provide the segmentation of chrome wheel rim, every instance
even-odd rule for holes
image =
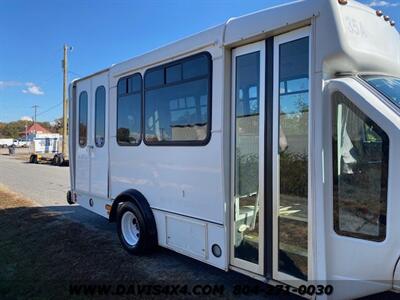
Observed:
[[[136,246],[139,240],[140,236],[140,229],[137,217],[131,211],[127,211],[123,214],[121,222],[121,229],[125,242],[131,246]]]

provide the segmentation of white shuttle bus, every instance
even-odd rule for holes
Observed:
[[[352,0],[304,0],[264,10],[230,20],[223,24],[72,82],[70,88],[70,149],[71,189],[68,195],[68,203],[76,203],[117,223],[117,231],[123,247],[133,254],[147,253],[158,244],[224,270],[234,270],[270,283],[280,283],[295,287],[324,283],[334,286],[333,299],[352,298],[400,288],[400,201],[400,39],[394,23],[388,16]],[[132,43],[140,43],[132,37]]]

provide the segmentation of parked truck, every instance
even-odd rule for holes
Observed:
[[[12,145],[13,145],[14,141],[12,138],[2,138],[4,139],[0,139],[0,148],[6,148]]]
[[[23,139],[18,139],[20,140],[15,139],[13,144],[18,148],[25,148],[29,147],[30,141]]]

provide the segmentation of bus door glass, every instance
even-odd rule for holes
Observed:
[[[231,265],[259,274],[263,274],[264,250],[264,241],[263,237],[264,229],[264,195],[263,191],[264,173],[263,163],[264,147],[264,121],[265,43],[263,41],[234,49],[232,58],[233,72],[232,84],[233,90],[232,105],[234,109],[233,120],[233,143],[232,164],[233,168],[232,193],[231,230],[232,234],[231,255]]]
[[[273,276],[279,280],[288,280],[295,279],[308,280],[308,242],[309,172],[310,167],[309,150],[309,130],[310,102],[309,98],[310,58],[310,42],[309,29],[306,28],[275,37],[274,54],[274,132],[274,187],[273,191],[274,211],[274,223]]]

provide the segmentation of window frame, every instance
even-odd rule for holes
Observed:
[[[357,79],[358,77],[362,82],[366,84],[369,89],[371,89],[377,94],[385,99],[392,106],[398,111],[400,110],[400,102],[399,104],[392,100],[390,96],[380,90],[371,83],[369,82],[368,77],[373,77],[390,78],[394,78],[400,81],[400,77],[397,77],[393,75],[375,74],[369,74],[365,73],[365,74],[362,73],[357,75]]]
[[[138,146],[142,143],[143,139],[144,125],[143,119],[144,115],[144,83],[142,75],[140,72],[136,72],[127,76],[122,77],[118,79],[116,90],[117,95],[116,96],[116,134],[115,138],[118,145],[122,147],[131,147]],[[121,143],[118,138],[118,124],[119,116],[118,112],[119,98],[118,88],[120,81],[125,80],[129,81],[128,80],[135,76],[139,76],[140,78],[140,85],[141,87],[140,92],[134,92],[130,94],[126,93],[126,95],[131,95],[140,94],[140,118],[141,116],[140,125],[139,140],[138,142],[133,144]],[[127,81],[126,84],[126,89],[128,89],[129,85]]]
[[[100,85],[96,88],[95,93],[95,99],[94,122],[94,143],[97,148],[103,148],[106,143],[106,128],[107,128],[106,124],[106,120],[107,112],[106,114],[107,108],[107,93],[106,89],[104,85]],[[97,93],[100,88],[103,88],[104,90],[104,140],[103,144],[99,146],[96,139],[97,131]]]
[[[336,234],[343,237],[353,238],[370,242],[385,242],[387,235],[387,220],[389,184],[389,166],[390,144],[390,138],[388,133],[344,93],[340,90],[336,90],[331,95],[331,108],[332,112],[331,119],[332,121],[330,125],[331,127],[332,158],[332,213],[333,229]],[[337,118],[337,110],[338,104],[347,105],[351,112],[358,116],[363,122],[369,126],[376,125],[375,130],[377,130],[382,139],[382,152],[384,160],[382,162],[381,179],[382,177],[380,188],[381,188],[379,201],[385,203],[384,205],[380,205],[379,218],[383,215],[386,216],[384,226],[379,223],[379,234],[377,237],[363,233],[357,233],[339,229],[339,208],[338,201],[339,197],[335,197],[335,193],[338,194],[338,176],[336,175],[337,171],[337,163],[334,159],[337,155],[337,129],[336,132],[336,141],[333,139],[335,130],[334,129],[334,123]],[[338,101],[333,99],[336,94],[341,94],[347,101],[342,100]],[[358,110],[356,112],[348,105],[349,103]]]
[[[207,51],[203,51],[187,57],[154,67],[146,70],[144,76],[142,94],[143,92],[142,101],[142,110],[143,114],[142,121],[142,139],[145,145],[150,146],[205,146],[210,142],[212,133],[212,104],[213,62],[211,54]],[[146,141],[146,135],[145,117],[146,109],[146,92],[149,91],[178,85],[186,83],[208,78],[207,110],[207,134],[204,140],[180,141]],[[183,79],[183,63],[203,56],[205,56],[208,61],[208,74],[194,77],[189,79]],[[164,84],[150,87],[151,88],[146,88],[146,75],[150,72],[159,70],[163,68],[164,78]],[[167,68],[174,66],[180,64],[182,64],[181,74],[182,78],[180,81],[166,83],[166,76]]]
[[[86,90],[82,90],[79,94],[78,101],[78,125],[78,143],[80,147],[81,148],[85,148],[88,144],[88,138],[89,134],[88,130],[89,120],[89,101],[88,94]],[[86,113],[86,136],[85,143],[83,144],[81,144],[81,134],[80,130],[81,118],[81,98],[82,94],[86,94],[86,108],[87,112]]]

